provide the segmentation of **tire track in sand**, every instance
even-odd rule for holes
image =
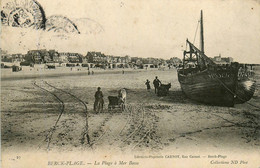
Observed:
[[[34,80],[33,85],[42,90],[54,96],[56,100],[60,103],[60,112],[57,119],[56,120],[55,124],[49,129],[48,134],[47,134],[45,139],[42,141],[47,141],[47,150],[49,150],[50,144],[50,143],[52,139],[53,134],[56,129],[58,123],[61,117],[61,116],[64,112],[65,106],[63,101],[54,93],[42,87],[35,83],[37,82],[35,81]]]
[[[35,86],[48,93],[54,96],[61,104],[61,109],[58,117],[53,127],[50,128],[48,132],[44,141],[47,141],[47,150],[50,150],[50,144],[52,140],[52,145],[57,146],[59,146],[63,147],[67,141],[69,141],[75,143],[74,144],[74,146],[78,146],[79,143],[84,144],[85,140],[86,137],[87,139],[87,143],[90,144],[90,139],[88,133],[88,116],[86,103],[76,96],[67,91],[58,88],[50,84],[45,81],[43,82],[44,86],[39,86],[35,80],[34,85]],[[81,142],[74,142],[72,141],[75,137],[72,135],[75,129],[77,129],[76,125],[78,121],[74,119],[76,118],[81,119],[77,114],[73,113],[74,114],[68,113],[65,115],[61,121],[60,119],[65,110],[65,103],[66,105],[66,111],[70,110],[76,112],[80,110],[75,106],[78,104],[73,103],[72,107],[70,107],[71,99],[71,98],[84,105],[84,114],[86,119],[86,123],[83,130],[81,134]],[[57,134],[56,137],[57,140],[54,143],[53,136],[54,133]],[[55,131],[59,128],[59,132]],[[63,142],[59,145],[60,140],[61,142]],[[67,144],[71,145],[70,143]],[[67,101],[66,103],[64,102]]]

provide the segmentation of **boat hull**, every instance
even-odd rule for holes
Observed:
[[[244,79],[239,79],[237,83],[236,93],[235,104],[240,104],[245,103],[245,102],[250,100],[253,96],[256,88],[256,82],[250,79],[246,78]]]
[[[234,91],[235,81],[233,76],[231,74],[229,75],[223,75],[217,79],[206,70],[203,72],[199,72],[195,74],[187,75],[183,75],[180,73],[178,73],[178,79],[180,83],[182,91],[184,92],[187,97],[193,100],[204,103],[212,105],[223,106],[234,106],[234,95],[229,91],[235,92]],[[226,88],[227,86],[230,90],[231,91],[227,90]],[[217,80],[221,80],[221,82],[219,81]]]

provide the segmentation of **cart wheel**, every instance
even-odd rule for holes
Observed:
[[[122,104],[121,107],[121,112],[125,111],[124,110],[124,104]]]
[[[125,111],[125,104],[123,102],[122,107],[122,112]]]

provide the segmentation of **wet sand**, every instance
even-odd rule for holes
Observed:
[[[78,151],[93,151],[97,152],[110,151],[125,154],[136,152],[145,153],[165,153],[175,151],[241,151],[256,152],[260,150],[259,123],[260,125],[259,109],[246,104],[238,105],[234,107],[226,107],[210,106],[198,103],[188,99],[182,94],[177,78],[176,69],[161,71],[126,71],[125,74],[119,73],[103,73],[91,75],[64,75],[36,78],[24,77],[17,80],[1,80],[1,132],[2,154],[17,151],[27,152],[36,150],[41,151],[65,152]],[[110,114],[107,109],[108,103],[107,96],[116,96],[119,88],[125,88],[127,92],[127,109],[122,113],[115,109]],[[156,75],[164,83],[172,82],[169,95],[164,97],[157,97],[152,90],[147,92],[145,84],[146,79],[153,80]],[[93,112],[94,94],[98,86],[102,88],[105,104],[103,113],[97,114]],[[88,131],[90,143],[88,143],[85,135],[86,131],[86,118],[84,105],[80,101],[65,93],[48,86],[45,82],[71,93],[87,103],[88,113]],[[260,92],[257,88],[253,98],[249,102],[260,107]],[[61,112],[62,104],[58,101],[57,97],[64,103],[64,110],[54,130],[52,130]],[[256,77],[258,89],[260,85],[260,71],[257,71]],[[34,82],[49,91],[47,92],[35,86]],[[50,92],[54,93],[58,97],[53,96]]]

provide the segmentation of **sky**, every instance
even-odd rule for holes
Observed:
[[[200,10],[203,10],[204,20],[204,30],[205,54],[211,57],[221,54],[222,57],[233,57],[235,61],[243,63],[260,63],[260,1],[254,0],[167,0],[38,0],[45,12],[47,18],[53,15],[63,15],[75,22],[82,34],[71,34],[61,37],[54,33],[38,30],[33,30],[29,28],[15,28],[6,26],[2,26],[1,41],[1,48],[11,53],[25,53],[29,50],[34,49],[55,49],[61,52],[76,52],[85,54],[89,51],[100,51],[108,55],[114,55],[123,56],[128,55],[134,57],[152,57],[168,59],[172,57],[177,57],[182,58],[186,45],[186,38],[193,42],[200,14]],[[199,47],[199,30],[195,40],[195,45]],[[5,0],[1,3],[4,4]]]

